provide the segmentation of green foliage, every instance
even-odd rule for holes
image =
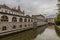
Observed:
[[[60,3],[60,0],[58,0],[59,1]]]
[[[55,21],[56,25],[60,25],[60,11],[57,12],[59,12]],[[57,10],[60,10],[60,6],[59,9]],[[57,1],[60,2],[60,0]]]
[[[56,20],[55,21],[56,25],[60,25],[60,12],[57,16]]]

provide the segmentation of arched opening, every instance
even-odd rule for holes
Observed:
[[[3,32],[5,30],[7,30],[7,28],[8,27],[4,26],[2,28]]]
[[[7,13],[7,10],[5,10],[5,13]]]
[[[16,29],[16,27],[17,26],[13,25],[13,29]]]
[[[26,23],[25,26],[26,27],[27,27]]]
[[[28,28],[30,25],[31,24],[28,24]]]
[[[32,22],[33,22],[32,18],[31,21]]]
[[[8,17],[6,16],[2,16],[1,19],[1,21],[8,21]]]
[[[23,22],[23,19],[21,18],[20,17],[19,22]]]
[[[29,17],[28,22],[30,22],[30,18]]]
[[[17,18],[15,17],[13,17],[12,20],[12,22],[17,22]]]
[[[21,28],[22,28],[22,25],[18,26]]]
[[[24,22],[27,22],[27,18],[26,19],[25,17]]]

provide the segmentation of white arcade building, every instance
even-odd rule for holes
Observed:
[[[11,8],[4,4],[2,5],[0,5],[0,33],[5,32],[7,32],[12,31],[24,28],[29,28],[33,27],[33,17],[32,19],[29,15],[25,16],[24,14],[25,14],[23,10],[23,12],[20,10],[20,6],[18,6],[18,9],[14,8]]]

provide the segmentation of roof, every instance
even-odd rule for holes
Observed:
[[[44,16],[40,14],[41,15],[32,15],[32,17],[40,16],[44,17]]]
[[[25,13],[20,10],[13,8],[8,7],[6,4],[2,4],[4,5],[0,5],[0,7],[7,9],[9,9],[16,12],[21,13]]]
[[[4,5],[0,5],[0,7],[8,9],[12,9],[7,6],[8,5],[2,4]]]
[[[20,10],[19,10],[12,8],[12,12],[13,11],[20,13],[24,13]]]

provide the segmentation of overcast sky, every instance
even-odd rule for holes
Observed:
[[[16,6],[20,5],[21,9],[25,11],[26,14],[30,14],[31,15],[36,14],[34,15],[38,14],[41,14],[46,15],[44,14],[49,15],[55,15],[57,11],[56,9],[57,9],[56,3],[57,5],[57,0],[0,0],[0,4],[4,4],[4,3],[9,6],[12,7],[18,7]]]

